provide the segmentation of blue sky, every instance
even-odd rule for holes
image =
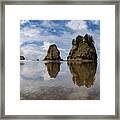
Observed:
[[[95,46],[97,50],[98,55],[99,54],[100,46],[100,21],[98,20],[20,20],[20,45],[21,55],[24,55],[27,59],[31,59],[33,60],[38,58],[42,60],[46,55],[48,49],[51,44],[55,43],[58,47],[58,48],[61,52],[61,56],[64,60],[67,57],[72,46],[72,40],[74,37],[75,39],[77,35],[82,35],[89,34],[93,36],[95,42]]]

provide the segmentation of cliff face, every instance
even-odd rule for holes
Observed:
[[[47,54],[46,57],[42,60],[62,60],[60,56],[60,52],[55,44],[51,44],[53,45],[50,45],[48,51],[47,50]]]
[[[94,46],[94,42],[92,36],[91,36],[87,34],[84,36],[84,37],[79,35],[75,38],[77,39],[73,39],[72,44],[73,45],[71,49],[67,58],[67,60],[88,60],[97,61],[97,57],[96,50]]]

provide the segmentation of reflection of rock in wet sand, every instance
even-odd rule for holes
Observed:
[[[21,61],[20,65],[24,65],[26,63],[22,63]]]
[[[60,62],[49,62],[44,64],[47,66],[47,70],[51,78],[56,78],[57,75],[60,70]]]
[[[90,86],[94,84],[96,70],[97,64],[98,63],[81,63],[83,64],[77,63],[68,63],[68,65],[73,76],[73,80],[74,84],[78,85],[79,86],[86,86],[87,88],[92,87]]]
[[[20,62],[20,71],[22,71],[24,67],[24,64],[26,63]]]

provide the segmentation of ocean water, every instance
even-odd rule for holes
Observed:
[[[59,62],[30,61],[23,61],[25,62],[20,62],[20,99],[23,100],[99,100],[100,98],[100,75],[99,64],[95,63],[82,63],[76,62],[68,63],[67,61]]]

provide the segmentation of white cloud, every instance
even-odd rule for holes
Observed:
[[[46,20],[42,22],[42,26],[48,27],[52,27],[49,21],[47,20]]]
[[[99,25],[99,20],[92,20],[92,23],[95,25]]]
[[[75,32],[71,35],[69,36],[73,36],[72,37],[71,41],[74,37],[75,38],[79,35],[85,36],[83,35],[88,34],[90,34],[90,30],[88,29],[87,22],[83,20],[73,20],[67,23],[69,24],[65,25],[70,28]]]
[[[68,22],[66,26],[76,31],[82,30],[83,29],[87,29],[87,26],[86,21],[80,20],[73,20],[69,22]]]
[[[46,52],[51,44],[50,42],[46,41],[45,40],[43,44],[45,45],[42,46],[43,50],[46,50]]]
[[[23,26],[25,23],[29,23],[29,20],[20,20],[20,22]]]
[[[60,37],[56,35],[48,34],[47,30],[45,30],[42,28],[38,27],[34,28],[30,27],[27,27],[23,28],[20,32],[20,38],[21,42],[24,42],[24,40],[36,40],[45,41],[49,41],[53,42],[57,40],[60,40]],[[49,23],[42,23],[45,24],[49,25]],[[44,35],[43,33],[44,30]]]
[[[41,60],[45,57],[46,53],[45,49],[44,51],[42,47],[32,44],[28,44],[28,45],[21,47],[20,52],[22,52],[22,55],[24,55],[26,59],[27,59],[30,60],[28,59],[33,60],[40,59]]]
[[[20,34],[20,38],[21,40],[34,38],[34,39],[39,38],[39,35],[40,31],[36,28],[23,28],[25,29],[21,30]]]

